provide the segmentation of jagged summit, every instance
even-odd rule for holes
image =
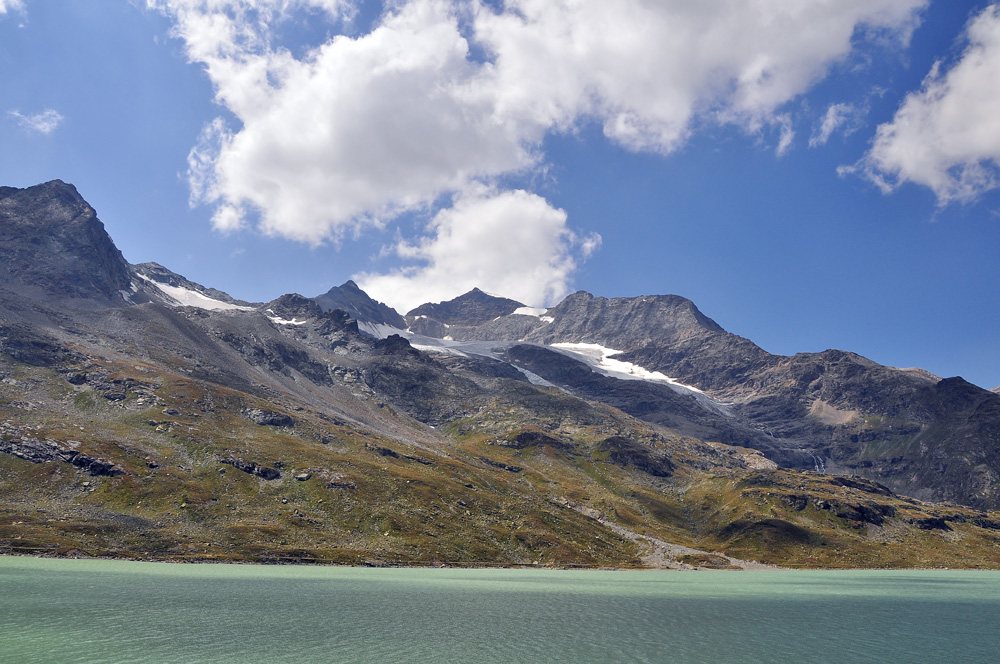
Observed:
[[[424,304],[406,313],[406,319],[412,328],[416,322],[423,328],[459,326],[468,327],[481,325],[497,318],[511,314],[525,305],[514,300],[488,294],[477,288],[446,302]]]
[[[23,189],[5,187],[0,190],[0,271],[4,284],[21,292],[44,293],[58,299],[94,299],[121,305],[127,304],[124,296],[131,293],[132,276],[129,265],[112,241],[92,207],[84,200],[73,186],[57,179],[43,184]]]
[[[447,335],[457,339],[473,339],[480,338],[531,341],[541,343],[571,342],[594,343],[626,351],[657,344],[672,343],[692,338],[726,333],[724,329],[704,314],[688,299],[675,295],[661,295],[609,298],[596,296],[582,290],[571,294],[557,305],[546,310],[527,307],[516,301],[487,294],[477,288],[448,302],[421,305],[405,315],[410,329],[421,334],[441,338]]]
[[[675,295],[661,295],[609,298],[596,296],[584,291],[578,291],[568,296],[560,303],[546,312],[552,323],[541,328],[531,337],[540,340],[574,340],[598,343],[622,350],[630,350],[656,343],[671,343],[696,336],[725,332],[722,327],[705,315],[689,299]]]
[[[392,308],[373,299],[357,286],[353,280],[348,280],[342,285],[333,287],[327,292],[312,299],[325,311],[341,309],[360,322],[388,326],[399,329],[404,329],[406,324],[402,316]]]

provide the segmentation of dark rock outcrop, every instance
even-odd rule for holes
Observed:
[[[294,421],[292,417],[286,414],[269,411],[257,408],[251,408],[244,411],[245,415],[256,424],[263,426],[290,427],[294,425]]]
[[[125,297],[132,295],[132,276],[130,266],[112,241],[92,207],[83,199],[72,185],[56,180],[24,189],[3,188],[0,192],[0,276],[5,284],[32,293],[43,292],[54,298],[95,300],[118,306],[129,304]]]
[[[357,320],[363,322],[388,325],[400,329],[406,329],[406,323],[401,315],[390,307],[373,299],[360,289],[354,281],[349,280],[340,286],[333,287],[327,293],[311,298],[325,311],[341,310]]]
[[[61,445],[55,441],[49,440],[40,440],[28,437],[26,438],[6,440],[0,439],[0,452],[8,454],[23,459],[32,463],[63,462],[70,464],[94,476],[106,476],[113,477],[125,474],[124,470],[115,464]]]
[[[240,458],[231,456],[218,459],[221,463],[229,465],[241,471],[261,478],[265,480],[273,480],[282,478],[279,470],[275,468],[260,465],[256,463],[246,461]]]
[[[494,296],[475,288],[472,291],[446,302],[424,304],[408,312],[405,317],[412,330],[419,331],[413,326],[427,319],[440,325],[469,327],[481,325],[507,315],[524,306],[523,304],[511,299]]]
[[[522,467],[501,462],[483,456],[479,456],[478,459],[491,467],[509,471],[507,472],[518,473],[524,470]]]
[[[384,447],[371,444],[367,444],[366,447],[369,451],[373,451],[381,456],[393,458],[399,458],[400,454],[389,448]]]
[[[533,430],[526,430],[520,432],[508,439],[502,440],[499,444],[516,449],[524,449],[532,447],[543,448],[548,447],[555,450],[570,452],[576,452],[573,446],[542,432]]]
[[[0,353],[8,355],[18,361],[35,366],[53,366],[77,363],[80,359],[78,353],[68,348],[53,337],[24,325],[15,323],[7,324],[0,319]]]
[[[676,466],[664,454],[651,449],[634,440],[620,436],[613,436],[607,438],[600,443],[595,450],[596,454],[605,456],[607,462],[622,467],[631,467],[653,476],[660,477],[669,477],[673,472]]]

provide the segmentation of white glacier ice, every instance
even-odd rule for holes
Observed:
[[[640,380],[666,383],[672,386],[691,392],[702,394],[701,389],[681,383],[658,371],[650,371],[642,367],[629,362],[613,359],[612,356],[620,354],[624,351],[607,348],[597,344],[587,343],[554,343],[551,347],[570,352],[599,372],[607,376],[627,380]]]
[[[143,275],[138,275],[158,289],[178,306],[190,306],[208,310],[231,310],[254,311],[254,307],[250,307],[232,304],[211,298],[199,292],[158,282]]]

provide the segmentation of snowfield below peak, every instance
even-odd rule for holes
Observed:
[[[639,380],[665,383],[694,393],[703,394],[702,390],[679,382],[658,371],[650,371],[642,367],[629,362],[613,359],[613,356],[623,353],[623,351],[608,348],[597,344],[587,343],[564,343],[551,343],[551,347],[570,353],[580,359],[599,372],[610,377],[626,380]]]
[[[513,311],[511,315],[521,315],[539,318],[542,322],[549,323],[554,322],[554,318],[545,314],[547,313],[548,309],[536,307],[532,307],[524,306],[526,307],[521,307]]]
[[[705,408],[728,417],[734,416],[729,404],[718,401],[696,387],[681,383],[658,371],[651,371],[633,363],[613,359],[613,357],[624,352],[591,343],[570,343],[563,342],[550,344],[550,347],[585,363],[598,373],[615,379],[643,381],[665,384],[678,393],[691,395]]]
[[[228,310],[255,311],[254,307],[241,306],[214,299],[196,291],[159,282],[140,274],[141,278],[158,289],[177,306],[190,306],[208,310]]]

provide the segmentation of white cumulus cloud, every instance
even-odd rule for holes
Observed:
[[[477,13],[476,33],[495,58],[495,77],[500,90],[497,112],[504,119],[512,118],[556,128],[569,126],[583,117],[598,117],[607,136],[628,148],[669,153],[683,144],[699,120],[733,123],[753,132],[773,123],[782,128],[778,108],[805,92],[852,50],[852,41],[865,31],[887,33],[906,43],[926,0],[841,0],[837,2],[802,2],[798,0],[721,0],[694,2],[687,0],[619,0],[508,0],[502,13],[483,8]],[[791,136],[782,130],[779,144]]]
[[[22,0],[0,0],[0,15],[4,15],[10,11],[17,11],[24,12],[24,5]]]
[[[233,126],[213,123],[192,155],[191,191],[218,208],[217,224],[233,227],[258,214],[264,231],[310,242],[321,242],[360,222],[388,219],[400,211],[433,204],[441,196],[498,176],[531,168],[544,159],[537,149],[547,132],[572,129],[596,118],[611,139],[630,149],[668,153],[680,147],[699,122],[734,123],[753,133],[771,125],[780,128],[778,154],[787,151],[794,133],[780,107],[808,90],[834,63],[848,56],[860,34],[878,30],[906,40],[927,0],[849,0],[803,3],[797,0],[716,0],[712,2],[621,0],[509,0],[500,8],[474,0],[401,0],[387,4],[388,10],[369,33],[354,37],[340,34],[298,56],[272,40],[272,26],[298,9],[322,10],[332,27],[355,10],[349,0],[152,0],[150,4],[173,16],[190,58],[203,64],[216,89],[217,101],[236,117]]]
[[[552,132],[574,131],[587,123],[599,122],[608,138],[625,149],[670,154],[702,126],[734,125],[755,136],[777,128],[776,154],[788,152],[796,135],[787,104],[806,92],[864,39],[905,44],[928,0],[844,0],[817,2],[794,0],[616,0],[505,0],[387,0],[371,30],[358,34],[352,22],[359,5],[353,0],[147,0],[148,5],[170,16],[190,60],[202,64],[226,113],[208,124],[188,157],[192,202],[212,205],[214,226],[225,231],[255,223],[263,232],[316,244],[387,223],[403,212],[416,210],[437,216],[427,236],[399,244],[398,257],[423,262],[386,275],[367,275],[370,287],[388,284],[405,291],[415,284],[450,284],[446,297],[476,284],[536,305],[565,290],[575,263],[598,245],[569,238],[564,214],[527,191],[504,191],[498,183],[545,168],[544,138]],[[501,263],[477,277],[494,281],[468,282],[476,273],[463,262],[460,241],[490,257],[479,241],[497,229],[469,210],[483,210],[492,220],[515,207],[530,207],[512,238],[537,243],[514,252],[539,265],[534,287],[524,278],[499,284]],[[325,21],[332,36],[308,47],[280,43],[282,20],[311,11],[310,21]],[[534,274],[523,261],[518,263],[522,275]],[[383,287],[378,297],[395,301]]]
[[[254,50],[235,47],[243,30],[227,15],[189,17],[183,28],[191,52],[206,63],[217,90],[217,99],[236,116],[243,126],[234,132],[218,121],[212,123],[191,155],[189,175],[194,195],[217,205],[216,224],[225,228],[241,224],[248,211],[260,212],[263,231],[317,244],[360,220],[392,217],[398,212],[429,204],[444,192],[462,190],[475,179],[516,171],[535,163],[524,136],[494,119],[491,95],[478,84],[479,68],[469,60],[469,47],[448,2],[425,0],[405,4],[370,33],[357,38],[338,36],[298,60],[282,49]]]
[[[576,255],[585,257],[597,248],[601,239],[596,233],[581,237],[568,228],[566,212],[553,207],[540,196],[521,190],[499,192],[482,187],[459,196],[451,207],[438,212],[429,225],[427,236],[414,243],[399,242],[393,251],[409,265],[385,274],[361,274],[354,277],[359,286],[374,297],[404,312],[424,302],[443,301],[476,287],[533,305],[554,304],[568,292],[570,277],[577,265]]]
[[[23,114],[17,110],[8,111],[9,116],[16,120],[19,125],[25,130],[32,133],[37,133],[45,135],[51,134],[61,123],[65,119],[62,115],[56,111],[51,109],[47,109],[39,113],[33,114]]]
[[[858,173],[868,178],[888,194],[906,181],[929,187],[936,195],[940,206],[954,201],[967,202],[1000,185],[1000,35],[1000,4],[994,4],[984,10],[969,23],[966,32],[967,45],[958,61],[949,68],[937,61],[920,89],[907,96],[891,121],[878,127],[871,149],[857,164],[839,169],[843,173]]]

